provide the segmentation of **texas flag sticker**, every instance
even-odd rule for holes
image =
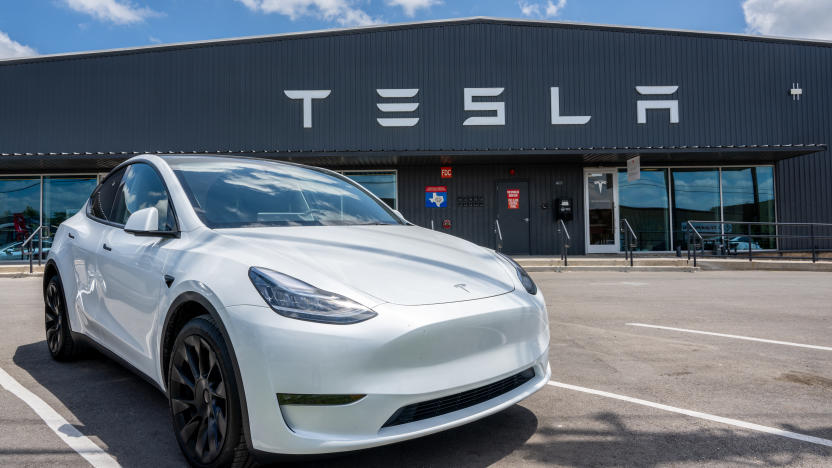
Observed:
[[[425,207],[436,208],[447,207],[447,190],[446,186],[426,186],[425,191]]]

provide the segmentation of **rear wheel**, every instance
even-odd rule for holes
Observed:
[[[71,360],[77,356],[79,348],[73,340],[66,311],[66,305],[63,290],[59,278],[56,273],[48,281],[44,291],[46,340],[51,356],[55,359],[61,361]]]
[[[227,346],[213,319],[206,315],[194,318],[185,325],[176,338],[172,351],[168,372],[168,394],[174,432],[181,450],[191,465],[201,467],[243,466],[249,463],[249,455],[243,434],[241,412],[235,379]]]

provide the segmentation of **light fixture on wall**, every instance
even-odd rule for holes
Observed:
[[[792,87],[790,90],[790,95],[792,96],[793,100],[799,101],[803,91],[800,87],[799,83],[792,83]]]

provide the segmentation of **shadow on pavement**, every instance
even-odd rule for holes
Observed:
[[[742,430],[703,428],[694,423],[690,425],[692,430],[684,432],[641,431],[628,429],[619,416],[613,413],[600,413],[588,417],[608,427],[607,429],[555,428],[540,428],[536,440],[525,445],[521,450],[524,459],[529,461],[577,467],[664,466],[686,463],[692,466],[709,463],[721,466],[726,464],[780,466],[795,464],[803,466],[800,462],[803,456],[809,455],[813,457],[809,464],[817,463],[816,456],[832,458],[832,449],[825,447],[764,433]],[[813,431],[783,425],[783,429],[822,438],[832,427]]]
[[[49,355],[45,341],[19,346],[13,357],[13,362],[32,376],[36,382],[52,394],[77,418],[79,431],[101,444],[123,467],[152,466],[156,468],[185,465],[171,430],[166,397],[154,387],[118,364],[98,353],[91,351],[82,359],[68,363],[55,362]],[[524,445],[537,429],[538,421],[534,414],[524,407],[516,405],[500,413],[459,428],[412,441],[356,452],[351,454],[293,464],[299,466],[401,466],[483,466],[495,463]]]

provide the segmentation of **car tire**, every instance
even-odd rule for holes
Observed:
[[[59,276],[55,274],[49,280],[44,289],[46,342],[52,358],[58,361],[70,361],[77,357],[80,352],[80,346],[73,339],[67,313],[65,297]]]
[[[252,462],[243,433],[239,395],[228,347],[213,318],[203,315],[190,320],[179,333],[174,343],[168,367],[168,397],[174,433],[182,453],[192,466],[203,468],[251,466]]]

